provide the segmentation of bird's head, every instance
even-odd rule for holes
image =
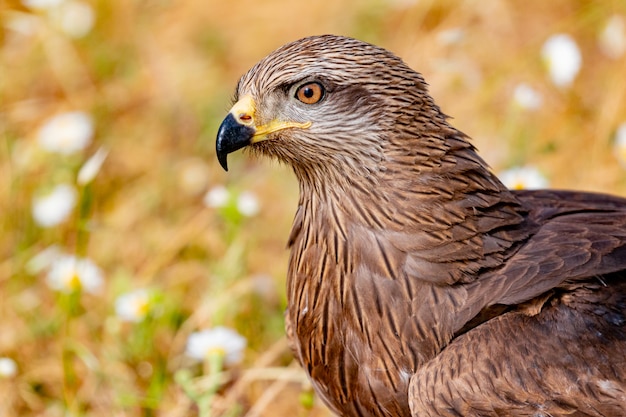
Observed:
[[[506,255],[520,234],[508,233],[524,221],[525,209],[488,168],[464,134],[452,127],[429,94],[423,77],[390,52],[367,43],[339,36],[326,35],[305,38],[286,45],[271,53],[242,76],[237,87],[234,105],[218,130],[216,147],[218,160],[226,170],[228,154],[245,147],[256,153],[271,156],[292,166],[300,182],[301,205],[306,203],[310,219],[323,219],[324,207],[339,207],[316,230],[343,223],[338,229],[345,230],[346,219],[374,230],[396,231],[394,247],[421,252],[414,264],[422,276],[447,274],[455,280],[464,274],[474,274],[480,265],[466,260],[490,258],[495,266]],[[430,265],[445,264],[444,269],[422,267],[432,257]],[[440,250],[426,253],[423,249],[431,246]],[[294,225],[294,234],[303,229]]]
[[[445,124],[445,118],[428,95],[425,82],[420,74],[412,70],[400,59],[386,50],[351,38],[329,35],[305,38],[286,45],[273,52],[259,62],[240,79],[235,95],[235,103],[219,129],[216,147],[218,159],[223,168],[227,170],[227,154],[247,146],[253,152],[272,156],[294,167],[296,171],[309,169],[326,172],[334,168],[335,172],[368,175],[379,168],[386,155],[390,137],[401,138],[403,128],[408,130],[415,123],[416,115],[422,113],[429,125],[438,119]]]

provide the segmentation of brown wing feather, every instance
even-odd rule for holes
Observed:
[[[550,289],[582,280],[595,280],[600,276],[626,269],[626,200],[616,197],[585,193],[558,191],[527,191],[516,195],[528,207],[532,207],[529,214],[532,220],[540,224],[538,231],[530,237],[502,268],[486,274],[480,279],[494,286],[489,289],[497,296],[492,303],[515,304],[529,300]]]
[[[418,370],[411,380],[409,395],[413,415],[420,416],[581,416],[607,417],[623,415],[626,405],[626,289],[626,271],[604,277],[611,291],[604,290],[602,284],[582,286],[550,298],[539,314],[529,316],[525,311],[511,312],[496,318],[459,337],[433,359]]]
[[[470,285],[474,287],[469,303],[484,303],[483,312],[492,304],[510,304],[514,308],[502,309],[466,328],[437,355],[418,370],[411,380],[409,396],[413,415],[428,416],[456,416],[460,415],[503,416],[547,415],[554,416],[620,416],[626,406],[626,308],[626,200],[613,196],[562,191],[523,191],[514,194],[529,209],[528,218],[538,228],[501,267],[487,272]],[[489,294],[489,300],[479,295]]]

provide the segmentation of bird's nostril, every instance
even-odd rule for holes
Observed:
[[[243,122],[248,122],[252,120],[252,118],[249,114],[243,113],[241,114],[239,114],[239,120],[241,120]]]

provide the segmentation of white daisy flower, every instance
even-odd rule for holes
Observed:
[[[108,154],[107,150],[101,147],[97,150],[95,154],[90,157],[83,165],[79,171],[77,177],[77,183],[84,186],[91,182],[99,172],[102,165]]]
[[[67,293],[78,291],[83,291],[94,294],[99,293],[104,281],[102,272],[91,260],[84,258],[79,258],[70,255],[66,255],[56,260],[53,264],[47,276],[47,282],[50,287],[55,290]]]
[[[516,104],[521,108],[529,110],[534,110],[540,108],[543,100],[541,95],[534,89],[526,84],[522,83],[517,85],[513,93],[513,99]]]
[[[0,357],[0,378],[9,378],[15,376],[17,372],[17,366],[16,362],[12,359],[7,357]]]
[[[558,34],[550,37],[544,44],[542,48],[542,56],[546,63],[551,80],[557,87],[567,87],[572,84],[580,69],[582,64],[582,56],[577,44],[573,38],[566,34]]]
[[[59,184],[49,193],[42,196],[38,196],[33,199],[32,210],[32,214],[36,222],[43,227],[50,227],[58,225],[67,219],[76,205],[77,193],[73,186],[66,184]]]
[[[617,129],[615,134],[614,147],[614,153],[616,157],[622,166],[626,169],[626,122],[623,122]]]
[[[83,112],[78,111],[74,112],[68,112],[57,115],[48,120],[40,129],[38,133],[38,141],[41,147],[48,151],[67,155],[75,153],[85,148],[90,144],[94,131],[91,117]]]
[[[618,15],[613,15],[607,22],[599,37],[599,46],[604,54],[611,58],[616,59],[620,58],[626,51],[626,17]]]
[[[210,189],[205,195],[203,200],[205,205],[209,207],[216,208],[224,207],[228,202],[230,198],[230,193],[227,188],[221,185],[219,185]]]
[[[243,357],[243,353],[248,341],[234,330],[221,326],[214,328],[192,333],[187,340],[186,353],[189,357],[199,360],[205,360],[212,354],[218,354],[223,356],[225,365],[232,365],[241,361]]]
[[[259,201],[254,193],[247,191],[240,194],[237,200],[237,208],[240,213],[245,216],[251,217],[259,213],[260,207]]]
[[[145,289],[139,289],[122,295],[117,298],[115,302],[115,308],[116,314],[121,320],[131,322],[139,322],[144,320],[150,312],[151,308],[152,298],[151,293]]]
[[[95,18],[95,12],[91,5],[82,1],[72,0],[65,0],[56,7],[50,9],[50,17],[53,23],[64,33],[70,37],[75,38],[81,38],[88,34],[94,26]]]
[[[536,168],[527,166],[525,167],[516,167],[505,171],[500,174],[500,179],[506,187],[513,190],[532,189],[540,189],[548,187],[548,181]]]

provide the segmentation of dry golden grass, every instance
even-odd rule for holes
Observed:
[[[474,142],[496,171],[523,164],[535,165],[549,178],[552,187],[593,190],[626,195],[626,173],[613,154],[613,135],[618,125],[626,120],[626,55],[610,59],[598,48],[598,36],[611,15],[626,15],[626,3],[560,0],[526,2],[497,0],[475,1],[345,1],[319,0],[315,2],[259,1],[154,1],[94,0],[95,26],[85,37],[73,39],[55,27],[45,12],[29,9],[16,1],[0,3],[0,135],[2,139],[0,166],[0,357],[12,358],[18,366],[15,376],[0,378],[0,416],[153,416],[196,416],[199,404],[184,388],[204,390],[213,382],[202,367],[185,356],[185,345],[190,332],[220,324],[235,329],[249,340],[243,363],[219,375],[222,383],[212,399],[211,415],[282,416],[330,416],[319,401],[310,402],[310,389],[301,370],[293,362],[283,335],[284,283],[287,261],[285,245],[297,199],[297,186],[288,168],[234,154],[228,176],[215,161],[214,137],[239,75],[274,48],[308,34],[334,33],[352,36],[389,48],[426,76],[436,100],[458,128],[474,138]],[[105,283],[100,294],[62,295],[46,286],[46,271],[30,272],[28,262],[50,244],[91,259],[104,271]],[[78,168],[102,145],[111,152],[93,183],[81,189],[79,207],[65,223],[49,228],[38,227],[30,213],[34,195],[61,182],[74,183]],[[51,115],[76,109],[92,115],[96,132],[90,147],[69,157],[42,151],[37,144],[37,130]],[[542,42],[555,33],[569,33],[577,42],[583,54],[582,68],[571,88],[559,89],[550,82],[540,56]],[[125,323],[114,312],[116,296],[137,288],[153,288],[158,294],[158,313],[139,323]],[[257,216],[244,217],[231,208],[213,209],[203,205],[202,195],[214,185],[224,185],[235,194],[250,189],[260,199],[261,209]],[[521,82],[530,84],[544,96],[541,109],[524,112],[511,103],[512,90]],[[25,34],[15,30],[16,23],[26,17],[36,24]],[[445,41],[445,34],[458,29],[463,34],[454,41]]]

